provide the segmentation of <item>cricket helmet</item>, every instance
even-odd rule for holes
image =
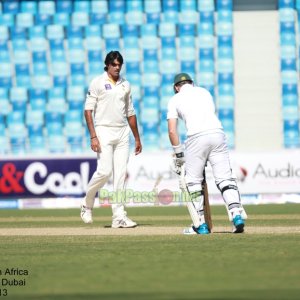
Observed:
[[[176,75],[174,79],[174,86],[183,81],[189,81],[193,82],[192,78],[186,73],[180,73]]]

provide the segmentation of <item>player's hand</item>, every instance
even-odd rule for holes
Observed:
[[[176,174],[181,175],[182,170],[182,166],[183,166],[185,162],[184,157],[180,158],[176,158],[175,156],[174,161],[174,169],[175,173],[178,173]]]
[[[184,155],[183,146],[180,144],[176,146],[173,146],[174,154],[175,161],[174,162],[175,166],[179,167],[179,168],[185,163],[185,159]]]
[[[137,155],[141,153],[142,151],[142,145],[140,141],[141,140],[135,140],[135,155]]]
[[[175,173],[180,176],[181,174],[184,163],[185,162],[176,158],[175,154],[174,153],[173,160],[173,166],[172,168]]]
[[[175,155],[175,165],[179,167],[180,167],[185,163],[185,159],[183,151],[182,153],[176,154]]]
[[[100,153],[101,151],[101,146],[98,138],[96,137],[92,139],[91,140],[91,149],[95,152],[96,152]]]

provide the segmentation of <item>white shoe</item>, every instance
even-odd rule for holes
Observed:
[[[186,227],[183,231],[183,234],[188,235],[193,235],[197,234],[193,228],[192,226],[187,228]]]
[[[93,223],[92,216],[92,209],[90,209],[84,206],[82,206],[80,215],[82,220],[84,221],[82,222],[89,224],[89,223]]]
[[[113,220],[112,224],[112,228],[132,228],[137,226],[137,223],[133,221],[126,216],[125,216],[121,219],[117,219]]]

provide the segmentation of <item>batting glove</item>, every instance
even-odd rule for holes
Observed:
[[[175,155],[175,163],[174,161],[175,166],[179,167],[179,168],[185,163],[185,159],[182,145],[180,144],[176,146],[173,146],[174,151]]]

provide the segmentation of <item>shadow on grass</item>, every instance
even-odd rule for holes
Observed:
[[[213,234],[232,234],[232,232],[230,231],[213,231]]]
[[[132,227],[134,228],[142,226],[153,226],[153,224],[139,223],[138,224],[136,227]],[[104,228],[112,228],[112,226],[110,225],[104,225]],[[125,229],[129,229],[131,228],[127,228]],[[123,228],[118,228],[121,229]]]

